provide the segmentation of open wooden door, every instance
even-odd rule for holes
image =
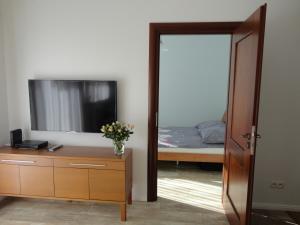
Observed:
[[[256,145],[256,139],[258,136],[256,131],[258,119],[258,113],[262,62],[264,34],[266,11],[266,5],[263,5],[257,10],[233,32],[232,45],[229,96],[228,109],[227,130],[225,146],[224,178],[223,195],[223,202],[225,211],[231,225],[249,225],[251,212],[253,182],[254,162],[254,157]]]

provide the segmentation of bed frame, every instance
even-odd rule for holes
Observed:
[[[188,153],[170,152],[158,152],[158,160],[161,161],[171,161],[194,162],[198,162],[217,163],[223,163],[224,161],[224,155],[222,154],[213,154],[193,153]]]

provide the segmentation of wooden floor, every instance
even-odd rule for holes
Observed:
[[[300,225],[300,212],[292,212],[280,211],[268,210],[258,209],[254,209],[252,215],[252,221],[251,225]]]
[[[115,205],[110,205],[93,203],[44,200],[23,199],[7,198],[0,202],[0,225],[97,225],[113,225],[117,224],[140,225],[224,225],[228,225],[226,218],[220,207],[221,185],[220,181],[221,177],[221,172],[209,171],[205,171],[198,168],[176,168],[174,163],[170,169],[168,166],[162,166],[159,171],[158,190],[160,196],[158,202],[153,203],[139,202],[134,202],[128,209],[128,221],[124,223],[119,221],[119,208]]]

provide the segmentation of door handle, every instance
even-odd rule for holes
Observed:
[[[241,136],[246,139],[250,140],[252,136],[250,133],[245,133],[247,134],[241,135]],[[259,134],[254,134],[256,135],[252,135],[256,137],[254,138],[261,139],[261,135]]]
[[[246,134],[241,135],[242,137],[248,140],[252,139],[251,138],[251,134],[250,133],[246,133]]]
[[[251,134],[249,133],[245,133],[247,134],[240,135],[244,138],[247,139],[247,143],[246,144],[248,145],[246,145],[248,149],[251,147]]]
[[[260,134],[256,134],[255,136],[257,139],[261,139],[261,135]]]
[[[247,147],[248,149],[251,148],[251,142],[254,146],[255,139],[258,138],[259,138],[260,140],[261,136],[262,135],[256,134],[252,132],[253,133],[248,133],[241,135],[243,138],[247,139]]]

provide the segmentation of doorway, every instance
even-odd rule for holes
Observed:
[[[160,35],[159,76],[159,94],[158,127],[158,196],[160,200],[164,199],[189,205],[195,208],[211,211],[217,215],[224,212],[222,205],[222,170],[224,155],[225,127],[226,121],[225,114],[227,107],[231,36],[218,34],[210,35],[197,34],[175,35]]]
[[[160,37],[162,35],[218,35],[216,34],[225,35],[232,35],[233,31],[241,25],[241,22],[209,22],[205,23],[150,23],[150,37],[149,60],[149,103],[148,136],[148,201],[157,201],[157,177],[158,165],[157,161],[158,157],[158,130],[159,90],[159,69]]]

